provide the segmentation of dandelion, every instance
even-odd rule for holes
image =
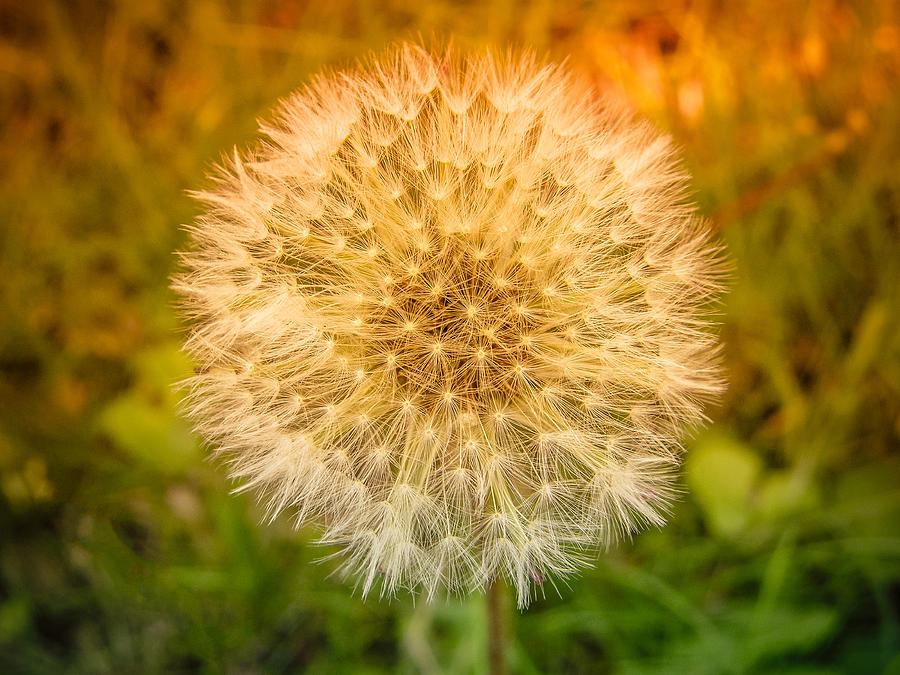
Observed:
[[[476,590],[505,577],[524,607],[539,583],[571,574],[590,562],[592,552],[644,527],[663,523],[685,429],[702,421],[702,404],[720,390],[716,338],[708,331],[708,307],[719,288],[720,256],[685,195],[685,180],[669,139],[602,100],[561,66],[542,62],[529,53],[456,55],[403,44],[354,71],[321,75],[282,104],[261,143],[218,170],[215,187],[197,195],[208,207],[190,229],[193,244],[176,283],[193,326],[185,346],[199,365],[185,402],[199,434],[224,458],[241,487],[265,496],[271,518],[285,509],[321,527],[321,542],[335,546],[362,593],[420,588],[427,594]]]

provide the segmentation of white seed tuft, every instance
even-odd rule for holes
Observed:
[[[402,45],[354,71],[322,76],[284,102],[273,122],[262,127],[269,140],[227,162],[214,189],[198,195],[208,208],[191,229],[193,244],[175,284],[193,328],[185,346],[200,366],[188,383],[187,410],[200,434],[227,460],[233,477],[267,497],[270,517],[287,508],[324,528],[321,541],[338,546],[363,593],[420,587],[428,594],[472,591],[503,575],[515,587],[520,607],[528,604],[535,582],[573,572],[588,563],[585,552],[664,520],[684,429],[703,421],[702,404],[721,390],[715,336],[709,331],[708,306],[720,288],[721,256],[685,198],[685,179],[668,138],[606,103],[559,66],[541,62],[528,53],[457,55]]]

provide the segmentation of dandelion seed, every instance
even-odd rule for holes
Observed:
[[[198,195],[209,207],[192,228],[193,245],[175,282],[194,327],[185,345],[200,367],[189,383],[186,407],[199,433],[228,461],[233,477],[268,497],[270,515],[291,507],[322,528],[321,541],[337,546],[365,595],[378,585],[384,594],[401,587],[466,593],[505,576],[524,607],[542,580],[572,573],[589,562],[585,552],[663,521],[685,429],[702,421],[702,404],[720,391],[716,339],[707,326],[706,307],[718,291],[722,265],[705,226],[685,200],[685,180],[668,140],[590,92],[561,66],[541,62],[528,53],[457,55],[402,45],[354,71],[320,77],[284,102],[272,122],[262,127],[269,139],[219,170],[216,187]]]

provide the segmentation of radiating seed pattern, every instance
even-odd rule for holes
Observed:
[[[702,404],[720,390],[716,338],[709,330],[709,309],[722,279],[720,255],[685,197],[685,180],[668,139],[605,102],[560,66],[541,62],[528,53],[458,55],[403,44],[355,70],[322,75],[282,104],[262,143],[218,169],[215,188],[197,194],[207,208],[191,228],[192,244],[175,284],[193,328],[185,346],[200,367],[188,383],[187,413],[242,487],[265,496],[271,517],[286,509],[322,528],[321,542],[334,545],[363,592],[421,588],[429,598],[442,590],[468,592],[503,576],[515,587],[520,607],[528,604],[536,583],[571,573],[589,563],[591,552],[649,524],[661,525],[679,462],[683,430],[702,421]]]

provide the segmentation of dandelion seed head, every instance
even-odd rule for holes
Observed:
[[[504,576],[515,589],[520,606],[528,605],[535,581],[573,573],[590,562],[588,552],[664,520],[684,430],[703,420],[703,404],[720,391],[716,338],[709,330],[708,308],[720,287],[721,258],[685,195],[685,180],[668,138],[606,102],[559,65],[542,62],[529,53],[433,53],[406,43],[353,70],[320,76],[282,103],[273,121],[262,126],[268,140],[218,169],[215,187],[197,195],[207,206],[192,228],[183,271],[174,282],[193,327],[185,346],[200,366],[184,402],[197,430],[228,463],[233,477],[266,498],[271,517],[286,509],[321,527],[321,542],[334,545],[363,592],[421,588],[428,594],[472,591]]]

